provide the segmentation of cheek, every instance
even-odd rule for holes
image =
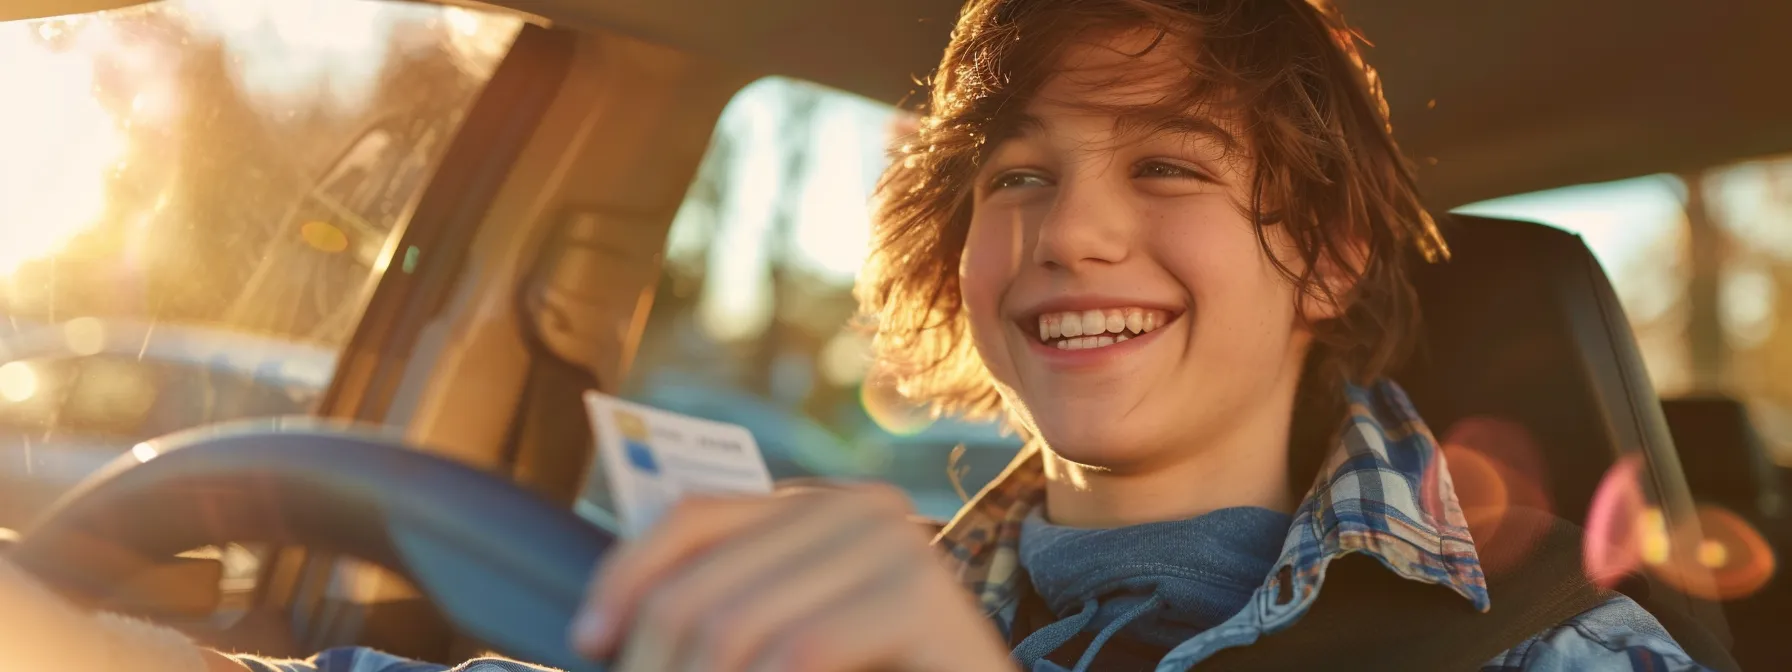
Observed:
[[[1010,367],[1007,362],[1005,342],[1002,337],[1004,321],[1001,310],[1002,301],[1016,277],[1021,263],[1020,244],[1022,229],[1007,218],[982,216],[973,218],[959,264],[959,279],[963,305],[969,314],[972,336],[988,367],[1003,379]]]
[[[1198,344],[1206,343],[1229,350],[1275,348],[1293,322],[1292,286],[1282,277],[1263,251],[1252,225],[1239,213],[1222,207],[1181,214],[1182,222],[1201,222],[1192,226],[1159,227],[1159,238],[1154,245],[1162,265],[1181,283],[1192,298]]]

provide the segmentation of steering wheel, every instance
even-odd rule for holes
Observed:
[[[600,672],[605,667],[574,655],[566,636],[595,564],[615,541],[613,536],[567,510],[488,473],[408,447],[389,435],[306,420],[284,419],[201,428],[139,445],[76,488],[34,524],[8,557],[67,598],[89,605],[110,593],[139,569],[195,547],[232,542],[267,542],[305,546],[367,560],[405,576],[461,631],[509,657],[571,671]]]

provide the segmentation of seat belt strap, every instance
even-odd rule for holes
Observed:
[[[1596,588],[1586,579],[1580,563],[1581,532],[1575,526],[1545,513],[1513,510],[1501,524],[1503,539],[1534,539],[1528,553],[1508,571],[1487,576],[1491,610],[1485,614],[1447,587],[1414,581],[1394,574],[1372,557],[1356,553],[1334,560],[1327,569],[1324,588],[1308,611],[1292,628],[1266,635],[1250,646],[1219,651],[1194,669],[1232,672],[1287,669],[1364,670],[1477,670],[1488,661],[1541,632],[1605,602],[1612,595]]]

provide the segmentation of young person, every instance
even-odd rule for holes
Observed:
[[[905,392],[950,412],[1005,415],[1032,440],[1010,468],[932,539],[914,525],[901,492],[876,486],[759,497],[692,498],[653,531],[606,561],[571,637],[582,653],[617,660],[617,670],[1182,670],[1275,633],[1295,629],[1327,585],[1327,564],[1352,553],[1373,557],[1391,577],[1443,586],[1474,611],[1493,607],[1469,532],[1434,440],[1396,385],[1380,377],[1405,349],[1418,314],[1401,258],[1413,247],[1434,258],[1447,253],[1392,139],[1377,85],[1338,14],[1300,0],[972,0],[937,72],[925,119],[880,186],[876,252],[860,286],[884,365],[901,376]],[[1616,596],[1487,661],[1486,669],[1698,669],[1646,611]],[[346,649],[296,664],[205,654],[213,670],[440,670]],[[522,663],[481,659],[456,670],[531,670]]]

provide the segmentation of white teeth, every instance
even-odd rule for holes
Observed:
[[[1079,337],[1058,341],[1056,347],[1066,350],[1079,350],[1100,347],[1098,337]]]
[[[1168,322],[1168,317],[1162,310],[1128,307],[1044,314],[1037,317],[1040,340],[1060,349],[1072,350],[1109,346],[1155,330]]]
[[[1091,335],[1103,333],[1106,329],[1106,318],[1104,312],[1100,310],[1089,310],[1082,313],[1081,320],[1081,333]]]
[[[1059,325],[1059,331],[1058,336],[1069,338],[1080,336],[1083,332],[1080,314],[1059,315],[1055,320]]]

